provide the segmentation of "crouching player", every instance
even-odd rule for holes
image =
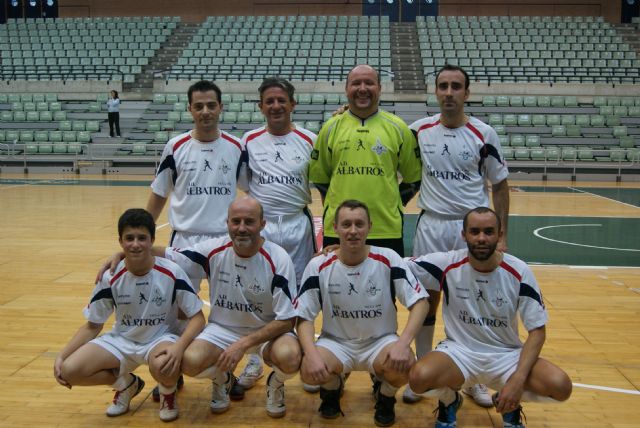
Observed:
[[[54,375],[58,383],[69,388],[73,386],[111,385],[116,391],[113,401],[106,411],[108,416],[118,416],[128,412],[131,400],[144,388],[144,380],[130,372],[143,363],[147,363],[152,376],[159,384],[161,396],[160,420],[171,421],[178,417],[176,390],[184,350],[198,333],[203,329],[205,322],[201,309],[202,303],[194,291],[185,273],[174,263],[166,259],[154,257],[151,251],[155,236],[155,224],[151,215],[143,209],[129,209],[120,218],[118,224],[119,241],[125,256],[113,273],[105,272],[95,288],[90,301],[84,312],[87,322],[77,332],[56,358],[54,366]],[[169,322],[177,316],[179,308],[189,319],[183,334],[179,337],[168,332]],[[114,328],[109,332],[97,337],[110,315],[115,311]]]

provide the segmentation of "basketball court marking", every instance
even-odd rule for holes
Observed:
[[[572,187],[567,187],[570,189],[580,193],[585,194],[592,196],[621,204],[630,207],[638,209],[640,209],[638,206],[624,202],[618,200],[593,193],[576,188]]]
[[[573,383],[573,386],[589,389],[599,390],[604,391],[621,393],[635,395],[640,395],[640,391],[635,390],[631,390],[616,388],[602,386],[586,384],[578,383]]]
[[[576,243],[549,238],[542,235],[540,231],[547,229],[567,227],[602,227],[602,224],[567,224],[563,225],[559,225],[547,226],[538,228],[533,231],[533,235],[541,239],[564,244],[582,247],[591,248],[620,251],[625,251],[640,252],[640,249],[633,249],[621,248],[598,246],[583,244]]]

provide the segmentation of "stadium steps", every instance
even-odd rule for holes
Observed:
[[[186,23],[180,22],[160,48],[147,66],[143,67],[142,72],[136,76],[134,83],[123,83],[123,89],[129,92],[142,92],[151,94],[153,90],[153,81],[156,74],[169,70],[181,55],[183,50],[189,43],[199,28],[199,24],[193,23]]]
[[[625,24],[613,23],[612,26],[616,29],[617,33],[621,36],[624,42],[628,44],[635,51],[638,56],[640,56],[640,28],[635,26],[634,24]]]
[[[394,83],[396,92],[411,93],[424,93],[424,81],[423,68],[421,62],[420,48],[417,34],[415,24],[411,23],[391,23],[390,28],[391,53],[392,67],[395,76]]]

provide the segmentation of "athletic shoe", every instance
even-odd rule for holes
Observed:
[[[152,398],[154,402],[160,402],[160,394],[159,389],[157,384],[153,389],[152,392]],[[180,375],[178,379],[177,385],[177,389],[179,390],[183,388],[184,384],[184,379],[183,375]]]
[[[229,392],[229,396],[232,401],[239,401],[244,399],[245,393],[245,388],[238,383],[238,378],[235,378],[235,380]]]
[[[315,393],[319,392],[320,388],[320,385],[312,385],[305,383],[303,383],[303,390],[309,393]]]
[[[439,400],[438,408],[436,409],[437,415],[436,423],[435,424],[435,428],[455,428],[457,425],[457,420],[456,415],[457,411],[461,406],[463,402],[463,396],[456,392],[456,399],[451,404],[447,406]]]
[[[377,378],[377,377],[370,373],[370,377],[372,382],[372,395],[373,399],[377,402],[379,398],[380,393],[379,393],[382,383],[382,381]]]
[[[133,398],[140,393],[140,391],[144,388],[145,382],[139,377],[133,374],[133,379],[129,385],[122,391],[116,391],[113,399],[113,403],[107,408],[106,414],[111,417],[118,416],[126,413],[129,409],[130,403]]]
[[[487,408],[492,407],[493,405],[492,397],[491,397],[487,388],[484,384],[477,384],[464,388],[462,392],[471,397],[479,406]]]
[[[235,382],[235,377],[232,373],[228,372],[226,374],[227,378],[225,382],[221,384],[216,383],[216,381],[212,379],[212,393],[210,405],[211,411],[213,413],[222,413],[228,410],[230,405],[230,401],[229,392]]]
[[[168,394],[161,394],[161,397],[159,415],[160,419],[164,422],[169,422],[177,419],[179,415],[179,411],[177,403],[176,390],[172,393]]]
[[[266,400],[266,411],[269,416],[275,418],[279,418],[284,416],[286,412],[284,388],[284,383],[279,382],[276,378],[274,370],[272,371],[267,380],[266,391],[267,395]]]
[[[518,408],[510,412],[502,414],[503,424],[503,428],[525,428],[525,426],[522,422],[522,418],[523,416],[526,422],[526,416],[525,416],[521,406],[518,406]],[[498,396],[498,391],[492,395],[492,402],[494,406],[496,405]]]
[[[395,397],[390,397],[386,396],[379,392],[378,391],[377,403],[376,401],[374,419],[375,425],[382,427],[385,427],[393,425],[395,421],[395,415],[394,408],[396,401]]]
[[[402,399],[404,403],[409,404],[413,404],[418,402],[425,398],[421,396],[412,391],[410,387],[407,385],[404,390],[402,395]]]
[[[318,410],[319,410],[321,417],[328,419],[334,419],[338,417],[343,414],[340,405],[340,389],[334,390],[327,390],[321,387],[319,391],[320,396],[321,400],[321,404]]]
[[[264,374],[262,361],[258,358],[249,358],[248,362],[238,379],[238,384],[242,386],[246,390],[250,389],[256,384],[257,380],[261,378]]]

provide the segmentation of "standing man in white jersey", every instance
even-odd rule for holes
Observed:
[[[317,137],[314,133],[295,125],[290,118],[295,107],[294,88],[289,81],[278,77],[267,77],[259,87],[260,101],[258,105],[266,120],[267,125],[248,132],[242,138],[243,152],[243,160],[238,181],[240,188],[259,201],[264,210],[264,215],[267,222],[262,234],[266,239],[277,244],[286,250],[293,260],[296,273],[296,282],[300,283],[304,269],[316,250],[312,216],[307,207],[311,200],[308,176],[309,162],[314,143]],[[239,388],[250,389],[263,374],[262,362],[257,354],[252,354],[232,391],[232,397],[237,398],[243,397]]]
[[[526,263],[497,249],[503,235],[499,216],[489,208],[482,207],[471,210],[464,218],[462,233],[467,249],[429,254],[412,260],[409,264],[415,275],[428,290],[439,289],[444,293],[443,312],[446,338],[438,344],[435,350],[424,355],[410,371],[410,386],[414,392],[435,394],[440,398],[435,428],[456,427],[456,411],[462,404],[462,396],[457,392],[466,385],[482,382],[499,391],[493,397],[496,409],[502,416],[505,428],[523,428],[520,401],[564,401],[569,398],[572,388],[571,380],[563,370],[539,356],[546,338],[545,325],[548,319],[541,292],[533,274]],[[521,343],[518,332],[518,314],[528,333],[526,341]]]
[[[148,364],[152,376],[160,385],[161,404],[159,413],[160,419],[166,422],[178,418],[176,390],[184,350],[204,326],[204,317],[201,310],[202,303],[192,288],[186,275],[176,264],[166,259],[153,257],[152,250],[155,234],[155,224],[151,215],[143,209],[129,209],[120,218],[118,224],[119,241],[124,253],[124,260],[117,265],[115,272],[105,272],[96,286],[91,299],[84,311],[87,323],[83,325],[56,358],[54,366],[54,375],[59,384],[67,387],[93,385],[111,385],[116,391],[113,402],[107,410],[107,416],[118,416],[128,412],[131,400],[144,388],[144,382],[139,376],[129,373],[141,364]],[[179,308],[189,320],[181,336],[170,333],[169,319],[176,315]],[[112,330],[97,338],[105,323],[115,311],[115,320]]]
[[[360,201],[346,200],[336,208],[334,230],[340,240],[339,249],[312,259],[304,272],[303,283],[295,302],[299,317],[297,330],[304,353],[301,369],[301,378],[308,384],[321,385],[320,396],[322,401],[319,411],[323,418],[336,418],[341,414],[340,399],[345,374],[355,370],[369,371],[374,381],[374,396],[376,403],[374,421],[377,426],[391,426],[395,421],[395,394],[398,388],[407,382],[408,369],[416,360],[409,345],[427,312],[427,294],[414,277],[403,259],[391,249],[366,245],[366,240],[371,224],[367,206]],[[397,335],[397,321],[396,298],[410,311],[407,323],[401,334]],[[319,340],[314,340],[314,320],[321,311],[323,315],[322,329]]]
[[[477,119],[466,115],[464,111],[464,105],[469,96],[469,77],[463,68],[448,64],[441,68],[436,77],[436,94],[441,110],[440,114],[419,120],[410,125],[417,138],[422,160],[422,175],[418,205],[422,210],[418,220],[414,242],[413,255],[417,256],[435,252],[455,250],[466,247],[460,233],[463,217],[472,208],[489,205],[489,185],[491,189],[493,205],[503,224],[503,234],[498,246],[499,251],[507,251],[507,229],[509,206],[508,168],[502,156],[498,136],[494,129]],[[440,292],[430,293],[430,310],[422,328],[416,337],[416,356],[421,357],[432,349],[435,318],[440,299]],[[492,402],[489,393],[483,384],[469,386],[465,391],[481,406],[492,407]],[[410,403],[421,399],[407,388],[403,396],[404,401]]]
[[[274,369],[267,379],[266,411],[268,415],[275,418],[285,416],[284,382],[298,371],[301,359],[301,351],[297,338],[292,332],[296,318],[292,300],[296,292],[295,271],[290,257],[282,248],[260,236],[265,224],[261,205],[252,197],[243,197],[231,203],[228,212],[228,236],[200,242],[189,248],[171,248],[153,249],[158,254],[162,253],[182,267],[191,276],[209,279],[211,309],[207,326],[186,351],[183,360],[183,371],[190,376],[212,379],[212,397],[210,405],[212,413],[224,413],[230,406],[229,392],[234,381],[232,372],[246,353],[260,353],[266,363]]]
[[[222,111],[221,90],[213,82],[202,80],[191,85],[188,90],[188,110],[193,117],[194,129],[171,139],[165,146],[156,176],[151,185],[151,193],[146,207],[156,222],[169,197],[169,222],[173,231],[168,245],[179,248],[190,246],[207,239],[226,235],[226,227],[225,220],[228,206],[236,197],[237,178],[242,150],[240,141],[218,128],[219,117]],[[200,288],[200,278],[190,278],[196,293]],[[175,323],[176,334],[180,332],[183,323],[179,319]],[[154,388],[153,398],[156,402],[159,396]]]

